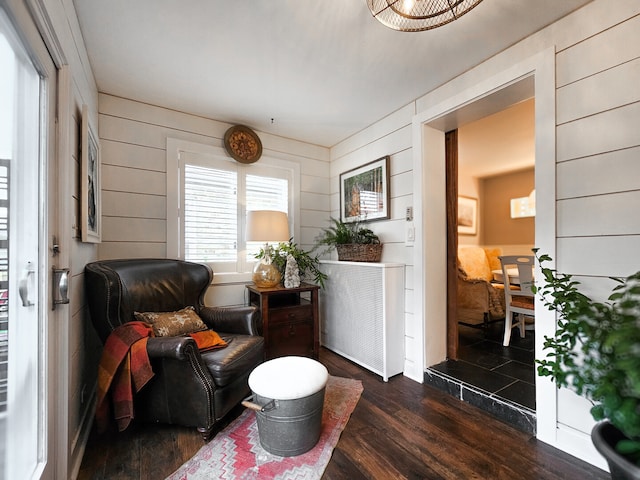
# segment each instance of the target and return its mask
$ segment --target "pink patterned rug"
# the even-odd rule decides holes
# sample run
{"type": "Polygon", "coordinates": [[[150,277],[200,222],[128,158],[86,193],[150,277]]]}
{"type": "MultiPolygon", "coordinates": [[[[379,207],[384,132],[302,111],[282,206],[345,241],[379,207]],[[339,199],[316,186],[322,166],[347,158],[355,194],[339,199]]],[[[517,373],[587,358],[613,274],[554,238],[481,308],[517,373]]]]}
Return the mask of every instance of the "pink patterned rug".
{"type": "Polygon", "coordinates": [[[356,405],[363,390],[362,381],[330,376],[326,387],[320,438],[317,445],[306,453],[293,457],[282,457],[270,454],[260,446],[255,413],[247,409],[233,422],[199,450],[193,457],[166,479],[177,480],[218,479],[222,480],[251,479],[286,479],[307,480],[320,479],[331,457],[332,452],[356,405]]]}

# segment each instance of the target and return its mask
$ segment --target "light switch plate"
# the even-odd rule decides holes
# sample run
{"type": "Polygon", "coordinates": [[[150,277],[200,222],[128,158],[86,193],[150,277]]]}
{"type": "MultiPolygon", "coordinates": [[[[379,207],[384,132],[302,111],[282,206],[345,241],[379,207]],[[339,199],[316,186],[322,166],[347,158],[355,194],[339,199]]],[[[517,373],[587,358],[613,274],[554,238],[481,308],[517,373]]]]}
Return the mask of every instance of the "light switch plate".
{"type": "Polygon", "coordinates": [[[413,246],[415,241],[415,228],[413,222],[408,222],[406,226],[406,230],[405,245],[408,246],[413,246]]]}
{"type": "Polygon", "coordinates": [[[406,208],[406,221],[409,222],[413,221],[413,208],[414,207],[410,206],[406,208]]]}

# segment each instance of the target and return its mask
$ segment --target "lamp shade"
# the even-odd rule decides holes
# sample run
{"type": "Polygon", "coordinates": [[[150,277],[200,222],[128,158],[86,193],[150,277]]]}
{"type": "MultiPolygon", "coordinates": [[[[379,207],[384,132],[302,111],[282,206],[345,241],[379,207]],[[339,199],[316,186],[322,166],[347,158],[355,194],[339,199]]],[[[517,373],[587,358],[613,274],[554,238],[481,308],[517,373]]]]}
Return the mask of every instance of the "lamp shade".
{"type": "Polygon", "coordinates": [[[247,212],[247,219],[246,240],[260,242],[285,242],[290,239],[287,215],[283,212],[270,210],[256,210],[247,212]]]}

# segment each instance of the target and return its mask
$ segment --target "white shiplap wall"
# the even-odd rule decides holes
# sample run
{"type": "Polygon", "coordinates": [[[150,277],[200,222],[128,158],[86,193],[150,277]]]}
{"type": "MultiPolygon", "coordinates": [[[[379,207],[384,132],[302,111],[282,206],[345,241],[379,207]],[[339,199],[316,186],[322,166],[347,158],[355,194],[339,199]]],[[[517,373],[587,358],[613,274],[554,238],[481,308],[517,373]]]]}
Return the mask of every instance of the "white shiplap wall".
{"type": "MultiPolygon", "coordinates": [[[[99,134],[102,147],[103,241],[99,248],[100,259],[154,257],[166,258],[166,184],[166,146],[168,137],[222,148],[224,134],[230,124],[105,94],[99,94],[100,125],[99,134]]],[[[330,199],[329,190],[329,150],[322,147],[259,132],[263,146],[263,155],[300,163],[300,173],[300,238],[293,238],[302,248],[311,249],[314,239],[329,214],[330,199]]],[[[244,285],[221,285],[213,288],[206,300],[218,305],[240,304],[244,296],[244,285]]]]}
{"type": "MultiPolygon", "coordinates": [[[[319,227],[327,226],[328,216],[338,213],[338,176],[342,172],[386,155],[391,155],[391,219],[370,224],[386,245],[382,261],[406,263],[405,318],[405,354],[408,359],[420,357],[413,352],[417,346],[412,308],[414,295],[423,294],[413,291],[414,270],[412,248],[404,245],[404,211],[413,201],[411,122],[415,114],[454,97],[461,91],[546,48],[556,46],[557,126],[557,191],[556,202],[557,228],[557,265],[560,270],[579,275],[585,287],[597,295],[604,295],[608,287],[606,276],[628,274],[640,264],[636,247],[640,244],[640,230],[634,210],[640,204],[639,167],[640,140],[637,125],[640,114],[638,84],[639,6],[636,0],[619,0],[613,10],[608,0],[596,0],[586,7],[505,51],[332,148],[329,156],[327,149],[262,134],[265,149],[299,156],[301,163],[302,245],[311,245],[319,227]],[[589,221],[591,214],[599,216],[600,222],[589,221]]],[[[168,136],[220,146],[222,136],[228,124],[106,95],[100,95],[100,135],[103,149],[104,241],[99,250],[100,258],[164,255],[163,215],[165,143],[168,136]]],[[[590,425],[577,400],[564,391],[558,398],[558,422],[578,432],[588,433],[590,425]]]]}
{"type": "Polygon", "coordinates": [[[558,162],[559,268],[572,273],[593,276],[624,276],[633,273],[640,263],[640,217],[636,214],[640,203],[640,130],[637,125],[640,114],[640,15],[559,52],[557,57],[558,87],[558,162]],[[586,256],[590,261],[579,261],[586,256]]]}
{"type": "Polygon", "coordinates": [[[391,114],[375,124],[332,148],[331,153],[331,215],[335,218],[339,218],[339,174],[387,155],[390,155],[390,219],[371,222],[367,224],[379,237],[384,246],[381,262],[405,264],[404,318],[397,320],[404,322],[405,373],[417,371],[419,377],[423,369],[422,365],[416,365],[416,349],[422,348],[422,342],[416,338],[419,334],[414,327],[413,316],[413,246],[408,246],[405,242],[407,223],[405,217],[407,207],[413,206],[413,194],[412,119],[415,113],[414,104],[410,104],[391,114]]]}
{"type": "MultiPolygon", "coordinates": [[[[589,37],[569,45],[557,52],[557,249],[557,267],[560,271],[576,275],[589,295],[605,300],[613,285],[610,276],[627,276],[640,269],[640,217],[637,212],[640,207],[640,29],[640,8],[636,8],[636,16],[604,26],[589,37]]],[[[561,392],[558,404],[558,422],[571,428],[588,433],[592,421],[585,412],[589,405],[585,403],[581,414],[576,413],[575,403],[582,402],[569,392],[561,392]]]]}
{"type": "MultiPolygon", "coordinates": [[[[528,38],[429,93],[332,149],[331,187],[333,212],[337,212],[337,175],[348,168],[386,154],[393,157],[411,150],[411,141],[402,142],[403,112],[425,112],[443,105],[456,105],[461,93],[485,83],[491,84],[493,77],[550,48],[556,50],[556,107],[554,124],[557,141],[556,196],[554,203],[557,220],[555,261],[558,270],[577,275],[588,294],[605,299],[611,285],[607,277],[629,275],[640,268],[640,221],[637,212],[640,202],[640,128],[640,4],[635,0],[619,0],[613,10],[609,0],[595,0],[591,4],[528,38]]],[[[593,423],[588,412],[589,403],[564,390],[558,395],[557,410],[551,430],[557,430],[555,440],[547,436],[545,440],[588,461],[604,466],[602,459],[589,445],[588,435],[593,423]]],[[[413,290],[408,274],[405,321],[407,328],[405,356],[412,357],[411,345],[417,345],[411,332],[421,320],[412,318],[412,298],[425,293],[413,290]]],[[[398,228],[388,239],[397,245],[384,261],[403,261],[400,246],[402,230],[398,228]]],[[[402,194],[408,198],[418,194],[407,185],[402,194]]],[[[382,222],[377,231],[384,235],[387,228],[382,222]]],[[[412,265],[412,269],[421,269],[422,265],[412,265]]],[[[554,141],[545,134],[545,141],[554,141]]]]}

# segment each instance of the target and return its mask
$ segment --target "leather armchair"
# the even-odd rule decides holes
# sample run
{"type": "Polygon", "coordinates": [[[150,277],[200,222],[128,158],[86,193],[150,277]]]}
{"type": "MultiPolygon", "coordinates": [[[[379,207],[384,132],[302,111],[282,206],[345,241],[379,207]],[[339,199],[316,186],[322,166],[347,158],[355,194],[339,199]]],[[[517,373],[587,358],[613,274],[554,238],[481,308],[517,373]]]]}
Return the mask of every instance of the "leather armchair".
{"type": "Polygon", "coordinates": [[[147,351],[155,375],[134,397],[135,417],[142,420],[196,427],[206,441],[210,438],[217,423],[249,394],[248,377],[252,370],[264,360],[264,338],[258,335],[260,316],[255,307],[204,307],[203,299],[213,277],[211,269],[205,265],[170,259],[99,260],[85,265],[85,290],[92,322],[103,343],[117,326],[135,320],[133,312],[172,312],[192,305],[206,325],[215,331],[229,343],[225,348],[200,353],[193,338],[186,336],[148,338],[147,351]]]}
{"type": "Polygon", "coordinates": [[[486,326],[491,322],[498,321],[505,318],[505,301],[504,288],[491,282],[493,277],[492,270],[499,262],[498,255],[502,253],[497,249],[487,249],[473,246],[459,247],[458,254],[458,276],[457,297],[458,319],[459,323],[470,326],[486,326]]]}

